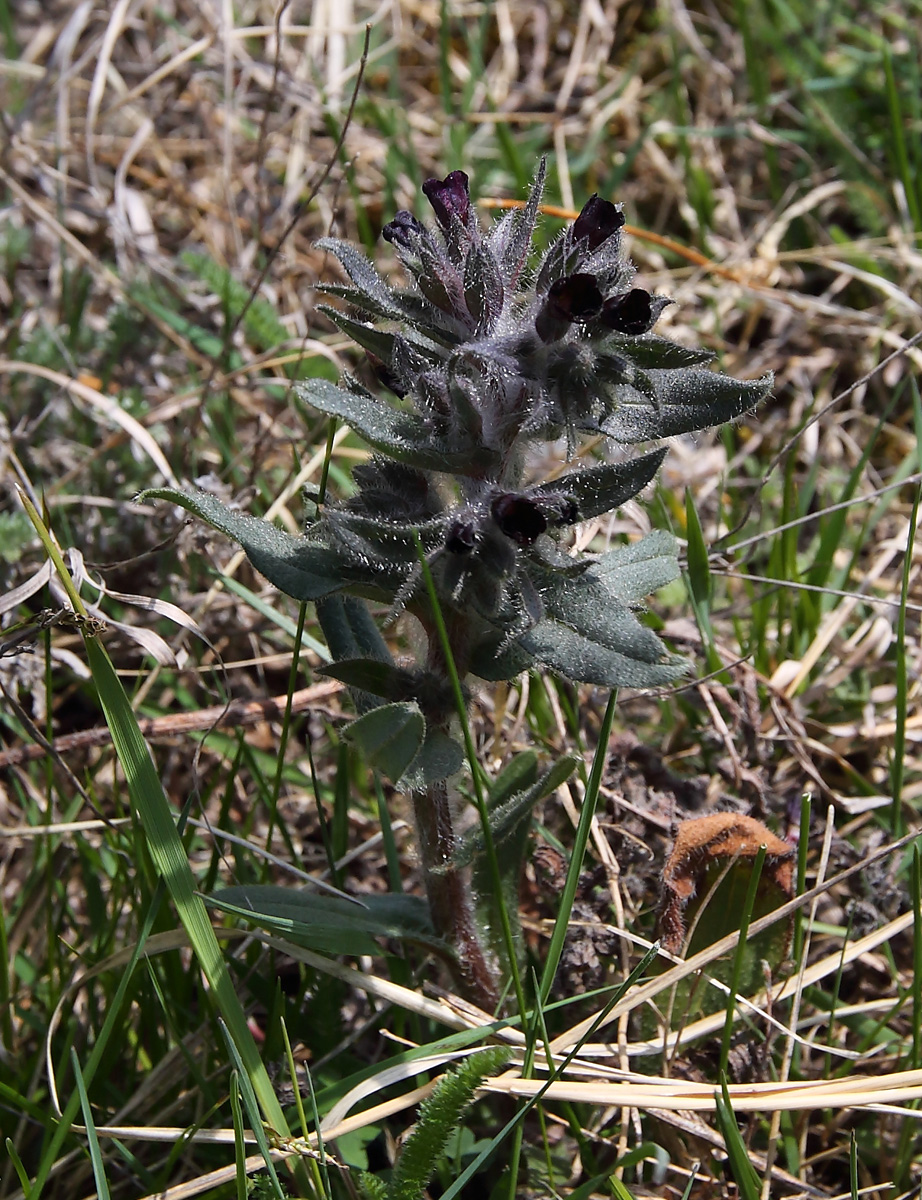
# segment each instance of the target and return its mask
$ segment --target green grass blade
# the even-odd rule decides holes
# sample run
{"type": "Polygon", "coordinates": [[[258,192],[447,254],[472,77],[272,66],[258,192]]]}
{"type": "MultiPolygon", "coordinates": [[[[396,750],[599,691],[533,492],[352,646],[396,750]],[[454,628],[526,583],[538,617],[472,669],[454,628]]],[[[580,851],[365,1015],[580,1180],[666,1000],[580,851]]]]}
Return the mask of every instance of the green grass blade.
{"type": "MultiPolygon", "coordinates": [[[[147,848],[171,896],[211,990],[215,1005],[225,1020],[247,1076],[251,1082],[266,1121],[281,1134],[288,1134],[285,1118],[246,1021],[246,1017],[226,967],[204,903],[196,893],[196,885],[173,816],[148,747],[140,731],[136,716],[106,651],[91,631],[84,630],[84,643],[90,670],[119,761],[125,774],[128,791],[147,840],[147,848]]],[[[76,613],[86,618],[86,610],[53,539],[27,496],[21,498],[70,598],[76,613]]]]}
{"type": "Polygon", "coordinates": [[[896,839],[903,833],[902,801],[903,783],[905,770],[906,730],[908,706],[908,671],[906,645],[906,617],[913,562],[913,553],[920,503],[922,499],[922,486],[917,490],[910,517],[904,561],[896,634],[896,720],[890,776],[891,790],[891,832],[896,839]]]}
{"type": "Polygon", "coordinates": [[[85,1126],[88,1149],[96,1185],[98,1200],[111,1200],[104,1164],[96,1130],[93,1115],[76,1051],[71,1048],[71,1063],[74,1074],[85,1126]]]}
{"type": "Polygon", "coordinates": [[[761,1192],[761,1181],[751,1162],[749,1154],[741,1136],[731,1104],[725,1075],[721,1073],[721,1089],[716,1096],[717,1111],[716,1116],[718,1128],[724,1141],[728,1156],[730,1172],[739,1190],[741,1200],[760,1200],[761,1192]]]}
{"type": "Polygon", "coordinates": [[[236,1174],[235,1179],[237,1200],[247,1200],[248,1189],[246,1168],[245,1164],[246,1156],[243,1115],[240,1097],[239,1082],[238,1074],[236,1070],[231,1073],[230,1088],[229,1094],[234,1132],[234,1139],[236,1174]]]}
{"type": "Polygon", "coordinates": [[[263,1156],[273,1192],[278,1200],[288,1200],[277,1174],[265,1129],[261,1119],[259,1103],[254,1088],[244,1067],[242,1059],[226,1024],[223,1020],[219,1019],[219,1024],[230,1056],[235,1065],[236,1084],[234,1090],[238,1090],[259,1149],[263,1156]]]}
{"type": "Polygon", "coordinates": [[[720,1059],[720,1069],[722,1074],[726,1073],[732,1037],[734,1011],[746,950],[746,941],[767,851],[765,844],[760,846],[754,861],[739,926],[739,937],[734,956],[727,999],[726,1019],[723,1031],[720,1059]]]}
{"type": "Polygon", "coordinates": [[[542,975],[540,993],[542,1003],[547,1002],[564,947],[569,919],[575,899],[583,863],[591,831],[591,826],[598,799],[608,753],[608,749],[617,701],[617,692],[611,691],[601,724],[599,737],[585,794],[561,900],[542,975]]]}

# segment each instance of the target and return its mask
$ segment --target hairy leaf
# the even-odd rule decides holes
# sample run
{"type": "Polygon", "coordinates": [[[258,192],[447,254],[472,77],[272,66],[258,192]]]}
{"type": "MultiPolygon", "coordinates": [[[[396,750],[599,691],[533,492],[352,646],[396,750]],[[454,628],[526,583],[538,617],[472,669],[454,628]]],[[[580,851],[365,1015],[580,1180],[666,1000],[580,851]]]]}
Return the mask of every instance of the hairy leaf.
{"type": "Polygon", "coordinates": [[[368,765],[379,770],[394,783],[400,779],[421,750],[425,735],[425,721],[417,705],[411,701],[380,705],[350,723],[343,731],[345,737],[361,751],[368,765]]]}
{"type": "Polygon", "coordinates": [[[677,679],[689,669],[685,659],[669,653],[656,636],[629,614],[634,624],[633,637],[626,624],[621,640],[622,649],[617,650],[593,640],[554,620],[541,621],[518,641],[540,663],[568,678],[609,688],[627,687],[646,688],[662,686],[677,679]]]}
{"type": "Polygon", "coordinates": [[[204,520],[239,543],[254,567],[283,592],[301,601],[313,601],[345,588],[349,581],[340,556],[330,549],[313,543],[303,537],[294,537],[268,522],[231,509],[207,492],[187,493],[168,488],[146,490],[138,499],[152,498],[166,500],[183,508],[204,520]]]}
{"type": "Polygon", "coordinates": [[[742,381],[710,371],[686,370],[648,373],[657,395],[654,403],[634,386],[618,385],[614,388],[616,407],[601,423],[602,431],[619,441],[628,443],[668,437],[709,427],[736,419],[754,407],[769,394],[774,378],[770,374],[754,381],[742,381]]]}
{"type": "Polygon", "coordinates": [[[608,513],[635,495],[653,479],[667,452],[664,448],[622,463],[606,464],[592,469],[575,471],[561,476],[537,489],[542,496],[549,495],[572,496],[578,505],[578,519],[587,519],[608,513]]]}
{"type": "Polygon", "coordinates": [[[424,419],[410,412],[399,412],[383,402],[342,389],[324,380],[317,379],[296,385],[297,392],[305,401],[320,411],[343,420],[379,451],[407,464],[426,470],[483,471],[497,460],[496,453],[474,442],[462,445],[434,435],[424,419]]]}

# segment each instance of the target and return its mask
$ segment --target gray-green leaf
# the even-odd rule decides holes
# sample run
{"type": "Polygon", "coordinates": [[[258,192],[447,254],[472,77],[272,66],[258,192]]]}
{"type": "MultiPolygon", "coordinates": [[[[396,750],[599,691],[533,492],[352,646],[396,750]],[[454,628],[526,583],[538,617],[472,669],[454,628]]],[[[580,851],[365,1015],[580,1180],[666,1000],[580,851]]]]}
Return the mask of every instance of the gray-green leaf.
{"type": "Polygon", "coordinates": [[[425,721],[417,705],[410,701],[379,706],[353,721],[343,731],[345,738],[359,748],[369,766],[379,770],[394,783],[398,782],[420,752],[425,736],[425,721]]]}
{"type": "Polygon", "coordinates": [[[336,592],[348,585],[339,556],[329,549],[312,543],[303,537],[295,537],[268,522],[231,509],[207,492],[187,493],[168,488],[146,490],[138,499],[154,498],[166,500],[183,508],[204,520],[239,543],[254,567],[283,592],[301,601],[313,601],[336,592]]]}
{"type": "Polygon", "coordinates": [[[325,380],[315,379],[295,386],[298,394],[308,403],[320,411],[344,421],[379,451],[407,464],[426,470],[465,472],[472,469],[481,470],[493,464],[496,457],[494,452],[473,442],[461,446],[434,435],[421,417],[409,412],[399,412],[383,401],[342,389],[325,380]]]}

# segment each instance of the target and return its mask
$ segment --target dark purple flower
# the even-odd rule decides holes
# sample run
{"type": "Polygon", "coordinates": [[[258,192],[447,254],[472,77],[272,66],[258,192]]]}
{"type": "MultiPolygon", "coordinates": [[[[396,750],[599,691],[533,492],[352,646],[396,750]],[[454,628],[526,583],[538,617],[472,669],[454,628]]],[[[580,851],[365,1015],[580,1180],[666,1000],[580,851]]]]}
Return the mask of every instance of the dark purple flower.
{"type": "Polygon", "coordinates": [[[493,500],[491,510],[494,519],[502,532],[520,546],[528,546],[533,544],[537,538],[547,530],[548,524],[547,518],[536,501],[528,496],[512,493],[502,493],[493,500]]]}
{"type": "Polygon", "coordinates": [[[630,336],[636,336],[649,332],[666,302],[664,298],[654,298],[645,290],[635,288],[628,292],[611,297],[605,301],[600,318],[603,324],[616,332],[630,336]]]}
{"type": "Polygon", "coordinates": [[[625,217],[612,203],[594,194],[584,205],[572,227],[572,237],[574,241],[586,241],[588,250],[594,250],[625,225],[625,217]]]}
{"type": "Polygon", "coordinates": [[[602,306],[604,300],[594,275],[587,273],[576,273],[553,282],[549,288],[542,307],[536,317],[536,330],[543,341],[549,342],[560,338],[574,321],[585,321],[596,315],[602,306]]]}
{"type": "Polygon", "coordinates": [[[418,236],[424,232],[424,228],[411,212],[400,209],[389,223],[382,228],[382,235],[385,240],[404,249],[410,248],[418,236]]]}
{"type": "Polygon", "coordinates": [[[445,546],[446,550],[453,554],[463,556],[469,555],[473,550],[478,539],[477,529],[472,521],[456,518],[450,526],[446,537],[445,546]]]}
{"type": "Polygon", "coordinates": [[[470,208],[469,181],[465,172],[457,170],[452,172],[443,180],[432,178],[422,184],[422,190],[432,206],[439,224],[444,232],[450,233],[453,223],[452,218],[456,217],[465,228],[469,222],[470,208]]]}

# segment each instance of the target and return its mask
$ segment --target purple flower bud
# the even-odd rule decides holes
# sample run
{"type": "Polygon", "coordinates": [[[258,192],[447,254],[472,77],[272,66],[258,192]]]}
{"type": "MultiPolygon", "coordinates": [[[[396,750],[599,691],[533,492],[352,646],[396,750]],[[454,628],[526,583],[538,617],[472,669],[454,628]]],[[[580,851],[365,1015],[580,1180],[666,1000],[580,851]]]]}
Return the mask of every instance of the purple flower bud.
{"type": "Polygon", "coordinates": [[[588,250],[593,251],[625,225],[625,216],[610,202],[600,198],[595,193],[584,205],[572,227],[572,237],[574,241],[586,241],[588,250]]]}
{"type": "Polygon", "coordinates": [[[629,292],[614,296],[605,301],[600,318],[603,324],[616,332],[629,336],[638,336],[650,331],[666,301],[662,298],[653,298],[646,290],[634,288],[629,292]]]}
{"type": "Polygon", "coordinates": [[[403,249],[409,249],[418,236],[424,232],[424,228],[411,212],[400,209],[389,223],[382,228],[382,235],[385,240],[403,249]]]}
{"type": "Polygon", "coordinates": [[[558,280],[550,286],[541,309],[535,318],[536,330],[543,341],[548,342],[561,338],[573,321],[585,321],[596,315],[602,306],[604,300],[594,275],[587,273],[576,273],[558,280]]]}
{"type": "Polygon", "coordinates": [[[493,500],[491,507],[493,517],[502,532],[521,547],[530,546],[546,531],[548,524],[547,518],[536,501],[527,496],[513,493],[502,493],[493,500]]]}
{"type": "Polygon", "coordinates": [[[443,180],[432,178],[422,184],[422,190],[432,206],[439,224],[447,234],[452,228],[452,217],[456,217],[465,228],[469,222],[470,208],[469,181],[465,172],[458,170],[452,172],[443,180]]]}

